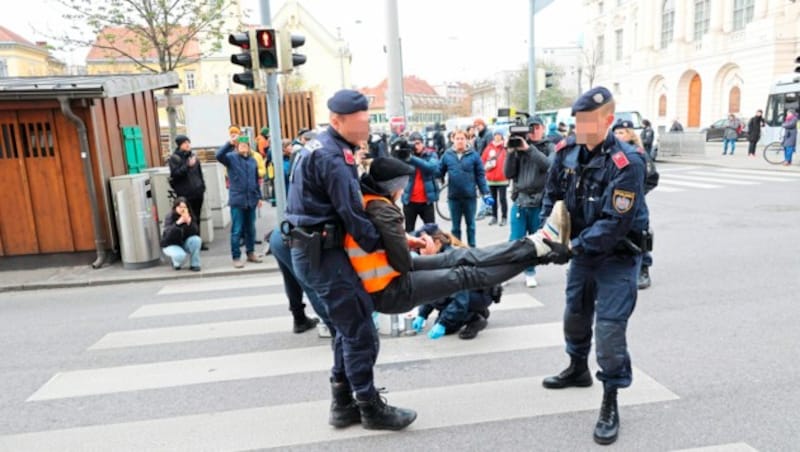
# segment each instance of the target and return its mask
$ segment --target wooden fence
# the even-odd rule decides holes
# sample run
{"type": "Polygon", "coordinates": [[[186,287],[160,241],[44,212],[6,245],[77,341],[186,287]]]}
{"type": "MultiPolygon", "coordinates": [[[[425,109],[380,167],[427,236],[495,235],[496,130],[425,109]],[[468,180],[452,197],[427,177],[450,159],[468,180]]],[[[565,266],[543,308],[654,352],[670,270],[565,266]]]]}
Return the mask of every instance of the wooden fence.
{"type": "MultiPolygon", "coordinates": [[[[311,129],[315,128],[314,105],[313,92],[297,92],[284,94],[280,103],[280,113],[281,133],[282,139],[293,139],[296,135],[298,130],[303,127],[311,129]]],[[[229,105],[231,124],[253,127],[257,134],[263,126],[269,126],[265,93],[245,93],[243,94],[233,94],[229,96],[229,105]]]]}

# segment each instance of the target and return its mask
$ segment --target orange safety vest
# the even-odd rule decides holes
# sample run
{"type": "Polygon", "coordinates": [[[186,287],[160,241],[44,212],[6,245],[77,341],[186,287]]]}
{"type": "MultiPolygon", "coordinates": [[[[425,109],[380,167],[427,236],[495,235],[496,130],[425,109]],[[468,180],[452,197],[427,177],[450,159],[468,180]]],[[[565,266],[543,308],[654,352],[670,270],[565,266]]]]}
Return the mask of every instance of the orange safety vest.
{"type": "MultiPolygon", "coordinates": [[[[362,249],[350,234],[346,234],[344,240],[344,247],[347,253],[352,266],[362,281],[365,290],[369,293],[374,293],[382,290],[396,277],[400,275],[389,263],[385,250],[381,249],[368,253],[362,249]]],[[[364,208],[371,200],[380,200],[384,202],[390,203],[389,200],[383,197],[369,194],[363,195],[364,208]]]]}

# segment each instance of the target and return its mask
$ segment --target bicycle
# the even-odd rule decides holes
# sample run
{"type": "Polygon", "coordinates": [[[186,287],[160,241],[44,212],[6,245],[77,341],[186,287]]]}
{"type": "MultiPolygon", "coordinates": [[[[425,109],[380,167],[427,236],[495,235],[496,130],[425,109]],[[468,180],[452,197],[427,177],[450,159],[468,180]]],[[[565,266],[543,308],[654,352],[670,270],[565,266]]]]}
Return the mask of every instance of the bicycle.
{"type": "Polygon", "coordinates": [[[446,221],[450,221],[449,211],[449,207],[447,201],[447,189],[448,185],[447,182],[441,182],[437,179],[436,183],[439,187],[439,196],[438,200],[435,204],[435,208],[436,212],[442,219],[446,221]]]}
{"type": "Polygon", "coordinates": [[[764,147],[763,152],[763,157],[768,163],[776,165],[784,163],[785,159],[785,155],[784,148],[781,142],[777,141],[768,144],[764,147]]]}

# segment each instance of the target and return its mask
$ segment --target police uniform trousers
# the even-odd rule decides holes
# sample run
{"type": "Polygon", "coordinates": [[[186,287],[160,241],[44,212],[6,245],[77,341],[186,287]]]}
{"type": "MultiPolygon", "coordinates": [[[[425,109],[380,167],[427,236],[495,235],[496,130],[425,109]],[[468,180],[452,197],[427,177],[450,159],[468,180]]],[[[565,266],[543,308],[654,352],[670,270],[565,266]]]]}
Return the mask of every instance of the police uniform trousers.
{"type": "Polygon", "coordinates": [[[393,314],[405,313],[417,306],[443,299],[463,290],[474,290],[492,287],[517,275],[537,262],[535,245],[525,238],[511,242],[506,242],[479,248],[454,248],[439,254],[413,257],[413,270],[394,278],[388,286],[381,291],[372,294],[375,302],[375,310],[382,313],[393,314]]]}
{"type": "Polygon", "coordinates": [[[325,249],[321,251],[319,267],[312,269],[306,251],[301,248],[291,248],[292,261],[296,275],[315,291],[326,308],[331,323],[336,331],[333,341],[334,363],[332,369],[332,377],[337,381],[348,381],[353,391],[363,400],[373,397],[376,391],[373,382],[373,368],[379,352],[379,339],[372,320],[373,304],[372,298],[364,289],[361,281],[353,269],[343,248],[325,249]]]}
{"type": "Polygon", "coordinates": [[[635,307],[637,296],[637,282],[642,255],[616,254],[612,255],[592,256],[580,255],[573,258],[570,263],[566,289],[566,305],[564,317],[564,331],[568,354],[585,360],[590,352],[592,337],[592,323],[594,319],[594,330],[597,361],[600,368],[596,377],[603,382],[606,389],[629,387],[632,381],[631,363],[627,349],[626,334],[627,322],[635,307]]]}

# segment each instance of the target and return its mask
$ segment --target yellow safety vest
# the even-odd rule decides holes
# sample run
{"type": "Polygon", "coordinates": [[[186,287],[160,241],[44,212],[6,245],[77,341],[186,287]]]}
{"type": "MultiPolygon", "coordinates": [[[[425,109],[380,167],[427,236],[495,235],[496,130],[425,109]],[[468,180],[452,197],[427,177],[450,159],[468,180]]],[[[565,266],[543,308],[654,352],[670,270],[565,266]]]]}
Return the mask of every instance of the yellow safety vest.
{"type": "MultiPolygon", "coordinates": [[[[346,234],[344,240],[344,247],[347,253],[352,266],[362,281],[365,290],[369,293],[374,293],[382,290],[396,277],[400,275],[389,263],[385,250],[381,249],[368,253],[362,249],[350,234],[346,234]]],[[[390,203],[389,200],[383,197],[369,194],[362,195],[365,209],[367,203],[373,200],[380,200],[384,202],[390,203]]]]}

